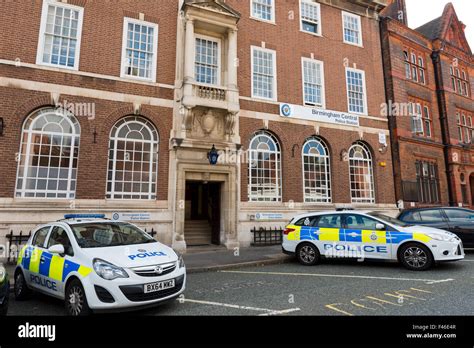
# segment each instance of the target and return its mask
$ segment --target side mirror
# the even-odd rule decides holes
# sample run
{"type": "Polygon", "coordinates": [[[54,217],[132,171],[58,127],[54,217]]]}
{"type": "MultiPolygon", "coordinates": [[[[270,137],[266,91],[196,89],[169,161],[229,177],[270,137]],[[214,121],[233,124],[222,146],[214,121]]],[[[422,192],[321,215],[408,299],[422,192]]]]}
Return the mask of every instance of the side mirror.
{"type": "Polygon", "coordinates": [[[381,223],[377,223],[376,226],[376,230],[380,230],[379,231],[385,230],[385,225],[381,223]]]}
{"type": "Polygon", "coordinates": [[[59,244],[51,246],[48,250],[51,254],[56,254],[63,255],[65,254],[65,250],[63,245],[59,244]]]}

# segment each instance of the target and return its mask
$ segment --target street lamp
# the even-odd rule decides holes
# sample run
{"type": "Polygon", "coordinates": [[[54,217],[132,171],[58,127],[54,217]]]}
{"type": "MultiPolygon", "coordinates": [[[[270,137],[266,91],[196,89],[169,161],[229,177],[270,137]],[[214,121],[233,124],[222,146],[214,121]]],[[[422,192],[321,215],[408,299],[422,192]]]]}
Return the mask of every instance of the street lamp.
{"type": "Polygon", "coordinates": [[[213,145],[211,150],[208,153],[208,159],[210,164],[212,165],[216,165],[219,157],[219,153],[217,151],[215,147],[215,145],[213,145]]]}

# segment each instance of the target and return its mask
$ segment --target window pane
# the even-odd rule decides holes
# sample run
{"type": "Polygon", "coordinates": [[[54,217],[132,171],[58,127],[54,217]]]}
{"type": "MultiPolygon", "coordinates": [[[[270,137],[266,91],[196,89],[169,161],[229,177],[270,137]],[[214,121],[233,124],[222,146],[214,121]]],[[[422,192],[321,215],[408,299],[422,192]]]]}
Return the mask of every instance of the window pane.
{"type": "Polygon", "coordinates": [[[420,216],[423,222],[432,222],[443,221],[441,210],[437,209],[435,210],[426,210],[420,211],[420,216]]]}
{"type": "Polygon", "coordinates": [[[155,31],[153,27],[145,24],[133,24],[128,22],[126,38],[127,38],[125,52],[124,71],[125,75],[147,79],[152,79],[153,69],[156,64],[154,54],[155,31]]]}
{"type": "Polygon", "coordinates": [[[349,104],[349,112],[362,113],[366,113],[365,98],[365,83],[364,78],[362,72],[346,69],[346,79],[348,96],[349,104]]]}
{"type": "Polygon", "coordinates": [[[272,21],[273,19],[273,0],[252,0],[252,15],[253,17],[265,20],[272,21]]]}
{"type": "Polygon", "coordinates": [[[76,48],[79,28],[77,28],[80,12],[76,10],[74,10],[54,4],[55,5],[48,5],[48,14],[46,20],[45,30],[42,34],[44,40],[43,47],[42,62],[48,64],[61,66],[74,67],[76,60],[76,48]]]}
{"type": "Polygon", "coordinates": [[[248,184],[249,196],[249,201],[281,201],[281,167],[280,148],[278,143],[273,136],[265,132],[260,132],[256,134],[251,142],[249,152],[249,180],[248,184]]]}
{"type": "Polygon", "coordinates": [[[26,197],[38,197],[59,198],[74,194],[75,188],[71,187],[70,183],[76,180],[77,168],[77,161],[79,153],[79,140],[80,134],[75,132],[79,131],[78,120],[71,114],[65,112],[59,113],[54,109],[47,109],[38,110],[28,118],[24,125],[21,149],[21,157],[25,159],[23,165],[19,166],[17,177],[17,196],[26,197]],[[59,186],[57,180],[60,176],[63,180],[59,186]]]}
{"type": "Polygon", "coordinates": [[[218,78],[220,74],[219,67],[219,45],[217,41],[209,40],[208,39],[196,38],[195,74],[196,81],[201,83],[218,85],[218,78]]]}
{"type": "Polygon", "coordinates": [[[361,43],[360,22],[360,17],[354,15],[344,14],[343,13],[344,35],[344,41],[358,45],[362,44],[361,43]]]}
{"type": "Polygon", "coordinates": [[[269,99],[273,99],[277,96],[274,95],[275,78],[274,65],[274,52],[265,51],[257,49],[254,49],[252,62],[253,66],[253,96],[258,97],[269,99]]]}
{"type": "Polygon", "coordinates": [[[155,186],[157,171],[158,158],[156,154],[159,140],[155,127],[149,121],[137,116],[130,116],[121,120],[113,127],[110,141],[109,162],[109,168],[111,175],[108,176],[107,183],[107,198],[116,199],[156,199],[155,186]]]}
{"type": "Polygon", "coordinates": [[[369,151],[363,144],[357,144],[352,146],[349,152],[349,160],[350,182],[351,197],[353,203],[375,203],[374,186],[372,159],[369,151]]]}

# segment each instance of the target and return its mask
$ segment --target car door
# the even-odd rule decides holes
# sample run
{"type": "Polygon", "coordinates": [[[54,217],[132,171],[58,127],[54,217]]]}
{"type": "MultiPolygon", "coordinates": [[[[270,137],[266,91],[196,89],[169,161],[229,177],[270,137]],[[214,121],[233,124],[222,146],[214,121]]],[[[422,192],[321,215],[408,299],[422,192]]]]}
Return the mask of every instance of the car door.
{"type": "Polygon", "coordinates": [[[345,214],[344,219],[344,231],[346,244],[351,247],[351,250],[356,250],[360,253],[358,257],[361,258],[387,259],[391,259],[391,250],[388,246],[387,241],[387,233],[385,224],[377,220],[364,215],[356,214],[345,214]],[[384,225],[383,229],[377,229],[378,224],[384,225]]]}
{"type": "Polygon", "coordinates": [[[52,230],[48,239],[47,246],[48,250],[51,246],[58,245],[62,245],[65,251],[65,255],[50,254],[52,253],[47,252],[43,254],[44,262],[48,267],[48,271],[45,275],[54,286],[51,290],[56,295],[61,295],[64,291],[64,280],[63,273],[67,272],[68,260],[75,255],[70,239],[66,230],[59,226],[53,226],[52,230]]]}
{"type": "Polygon", "coordinates": [[[419,224],[424,226],[447,230],[449,229],[449,226],[442,209],[437,208],[435,209],[424,209],[419,211],[419,216],[421,220],[419,224]]]}
{"type": "Polygon", "coordinates": [[[317,245],[321,253],[322,254],[327,257],[335,257],[345,251],[345,243],[342,225],[342,214],[329,214],[327,215],[320,215],[313,221],[312,226],[317,245]]]}
{"type": "Polygon", "coordinates": [[[445,208],[444,212],[448,220],[449,230],[457,235],[462,240],[465,247],[474,247],[474,211],[466,210],[465,209],[445,208]]]}
{"type": "Polygon", "coordinates": [[[45,226],[36,231],[32,240],[31,246],[28,257],[23,259],[23,267],[25,274],[25,278],[27,282],[31,287],[39,289],[44,291],[48,288],[44,278],[41,274],[44,270],[44,262],[42,262],[43,254],[45,251],[45,244],[49,233],[51,229],[51,226],[45,226]]]}

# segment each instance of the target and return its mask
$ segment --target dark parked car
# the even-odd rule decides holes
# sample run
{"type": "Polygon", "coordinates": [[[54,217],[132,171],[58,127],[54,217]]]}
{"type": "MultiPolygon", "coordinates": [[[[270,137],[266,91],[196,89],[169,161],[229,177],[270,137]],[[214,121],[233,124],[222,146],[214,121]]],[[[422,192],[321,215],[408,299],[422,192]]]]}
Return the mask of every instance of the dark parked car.
{"type": "Polygon", "coordinates": [[[10,287],[8,274],[4,266],[0,263],[0,315],[6,315],[8,310],[9,294],[9,287],[10,287]]]}
{"type": "Polygon", "coordinates": [[[409,224],[414,224],[437,228],[449,231],[457,235],[462,241],[465,248],[474,248],[474,211],[466,208],[446,207],[439,207],[437,208],[424,208],[406,209],[399,214],[398,219],[409,224]]]}

